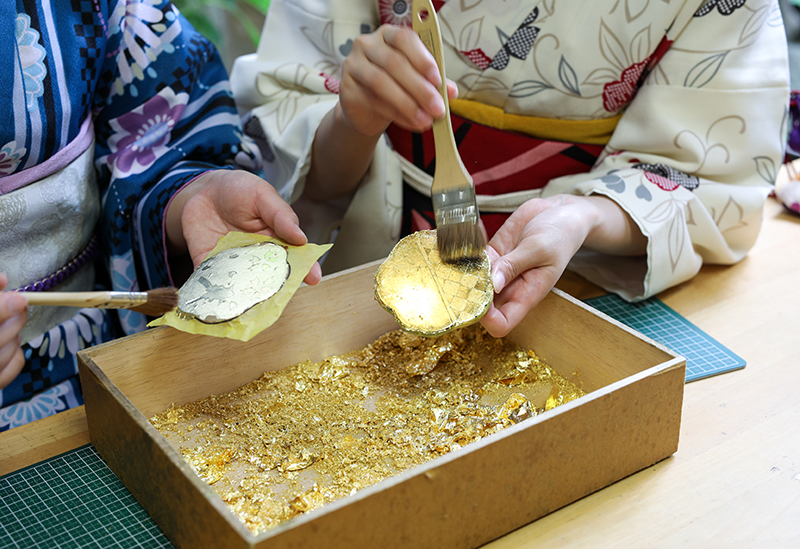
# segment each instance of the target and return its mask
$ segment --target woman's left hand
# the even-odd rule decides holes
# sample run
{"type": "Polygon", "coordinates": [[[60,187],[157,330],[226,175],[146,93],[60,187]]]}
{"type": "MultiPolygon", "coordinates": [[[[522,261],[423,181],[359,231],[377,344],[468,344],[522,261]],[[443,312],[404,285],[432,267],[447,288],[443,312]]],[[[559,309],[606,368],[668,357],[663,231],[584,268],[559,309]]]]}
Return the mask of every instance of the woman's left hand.
{"type": "Polygon", "coordinates": [[[560,277],[569,261],[584,241],[587,230],[580,224],[574,223],[573,208],[558,199],[532,199],[521,206],[510,216],[490,241],[487,249],[492,265],[492,277],[496,294],[493,303],[481,321],[489,333],[496,337],[504,336],[521,321],[523,317],[543,299],[560,277]]]}
{"type": "Polygon", "coordinates": [[[490,241],[487,249],[492,265],[492,276],[496,294],[493,303],[481,321],[489,333],[496,337],[505,336],[545,297],[561,276],[572,257],[584,245],[589,249],[612,255],[637,255],[645,253],[647,240],[633,221],[616,202],[602,196],[585,196],[557,195],[546,199],[533,199],[520,206],[506,221],[490,241]]]}
{"type": "MultiPolygon", "coordinates": [[[[277,237],[289,244],[298,246],[306,243],[307,239],[300,227],[297,215],[270,184],[259,177],[247,171],[216,170],[208,172],[198,177],[183,189],[174,197],[167,213],[167,232],[168,248],[171,254],[188,253],[195,269],[223,236],[232,231],[239,231],[277,237]]],[[[308,284],[317,284],[321,277],[321,268],[316,262],[304,280],[308,284]]]]}

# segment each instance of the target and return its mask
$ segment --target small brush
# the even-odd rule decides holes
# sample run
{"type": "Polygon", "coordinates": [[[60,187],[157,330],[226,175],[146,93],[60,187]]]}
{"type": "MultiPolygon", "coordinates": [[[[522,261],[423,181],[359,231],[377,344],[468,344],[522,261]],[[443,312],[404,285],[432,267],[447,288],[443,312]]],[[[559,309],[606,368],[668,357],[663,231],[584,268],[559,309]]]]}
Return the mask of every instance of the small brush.
{"type": "Polygon", "coordinates": [[[25,296],[29,305],[58,306],[65,306],[85,308],[127,309],[150,316],[160,316],[176,308],[178,301],[178,291],[174,288],[169,287],[140,292],[98,291],[86,292],[18,292],[25,296]]]}
{"type": "Polygon", "coordinates": [[[445,115],[442,119],[433,121],[433,132],[436,155],[436,163],[431,192],[437,230],[437,245],[441,259],[446,263],[457,263],[480,258],[486,245],[485,238],[479,224],[479,213],[472,178],[464,166],[457,149],[453,134],[446,83],[441,36],[435,11],[430,0],[413,0],[412,26],[436,61],[441,77],[440,93],[444,101],[445,115]]]}

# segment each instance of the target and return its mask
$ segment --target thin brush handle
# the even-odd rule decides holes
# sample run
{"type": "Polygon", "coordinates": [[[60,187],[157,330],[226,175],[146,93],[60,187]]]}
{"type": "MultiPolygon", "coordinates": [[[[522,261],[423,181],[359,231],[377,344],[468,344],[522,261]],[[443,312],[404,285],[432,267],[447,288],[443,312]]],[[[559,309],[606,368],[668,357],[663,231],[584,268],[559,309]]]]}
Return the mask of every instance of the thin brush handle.
{"type": "Polygon", "coordinates": [[[449,190],[472,185],[472,178],[464,166],[457,149],[452,127],[446,83],[442,41],[436,13],[430,0],[413,0],[412,15],[412,27],[423,43],[433,56],[436,62],[440,73],[441,81],[439,92],[443,99],[445,108],[445,115],[442,119],[433,121],[433,130],[436,158],[435,170],[432,187],[432,193],[444,192],[449,190]],[[427,12],[427,16],[424,21],[420,16],[420,12],[427,12]]]}
{"type": "Polygon", "coordinates": [[[97,291],[95,292],[21,292],[26,298],[29,305],[62,306],[67,306],[84,308],[89,307],[94,308],[117,309],[136,307],[147,303],[148,297],[146,292],[129,292],[97,291]]]}

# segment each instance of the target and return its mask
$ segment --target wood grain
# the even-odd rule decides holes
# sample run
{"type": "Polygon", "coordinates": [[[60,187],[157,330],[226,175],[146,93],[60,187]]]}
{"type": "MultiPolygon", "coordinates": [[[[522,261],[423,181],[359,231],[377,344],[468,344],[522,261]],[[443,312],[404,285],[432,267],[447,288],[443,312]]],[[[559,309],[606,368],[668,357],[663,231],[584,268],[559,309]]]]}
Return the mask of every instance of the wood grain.
{"type": "Polygon", "coordinates": [[[80,406],[0,434],[0,476],[4,475],[86,444],[90,443],[85,414],[83,406],[80,406]]]}

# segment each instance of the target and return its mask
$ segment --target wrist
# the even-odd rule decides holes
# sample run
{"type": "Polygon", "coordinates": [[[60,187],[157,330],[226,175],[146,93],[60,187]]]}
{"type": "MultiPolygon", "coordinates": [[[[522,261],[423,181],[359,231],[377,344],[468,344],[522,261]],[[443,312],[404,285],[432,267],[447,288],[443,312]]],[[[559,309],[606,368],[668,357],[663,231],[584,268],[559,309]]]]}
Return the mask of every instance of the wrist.
{"type": "Polygon", "coordinates": [[[362,124],[358,124],[347,115],[340,99],[335,105],[332,111],[332,121],[337,134],[341,135],[343,139],[355,139],[361,141],[366,144],[371,141],[374,144],[380,137],[384,133],[390,122],[365,120],[362,124]]]}
{"type": "Polygon", "coordinates": [[[566,227],[570,227],[572,233],[578,236],[581,246],[598,237],[603,225],[603,210],[593,197],[577,195],[559,194],[546,199],[563,212],[566,218],[562,222],[566,227]]]}
{"type": "Polygon", "coordinates": [[[208,185],[208,180],[212,177],[213,171],[208,171],[199,175],[180,188],[167,205],[164,217],[165,239],[166,248],[169,255],[184,255],[188,250],[183,230],[183,214],[186,203],[208,185]]]}
{"type": "Polygon", "coordinates": [[[617,202],[610,198],[602,195],[581,196],[589,207],[587,213],[590,227],[584,244],[587,249],[607,254],[632,256],[645,254],[648,240],[634,220],[617,202]]]}

